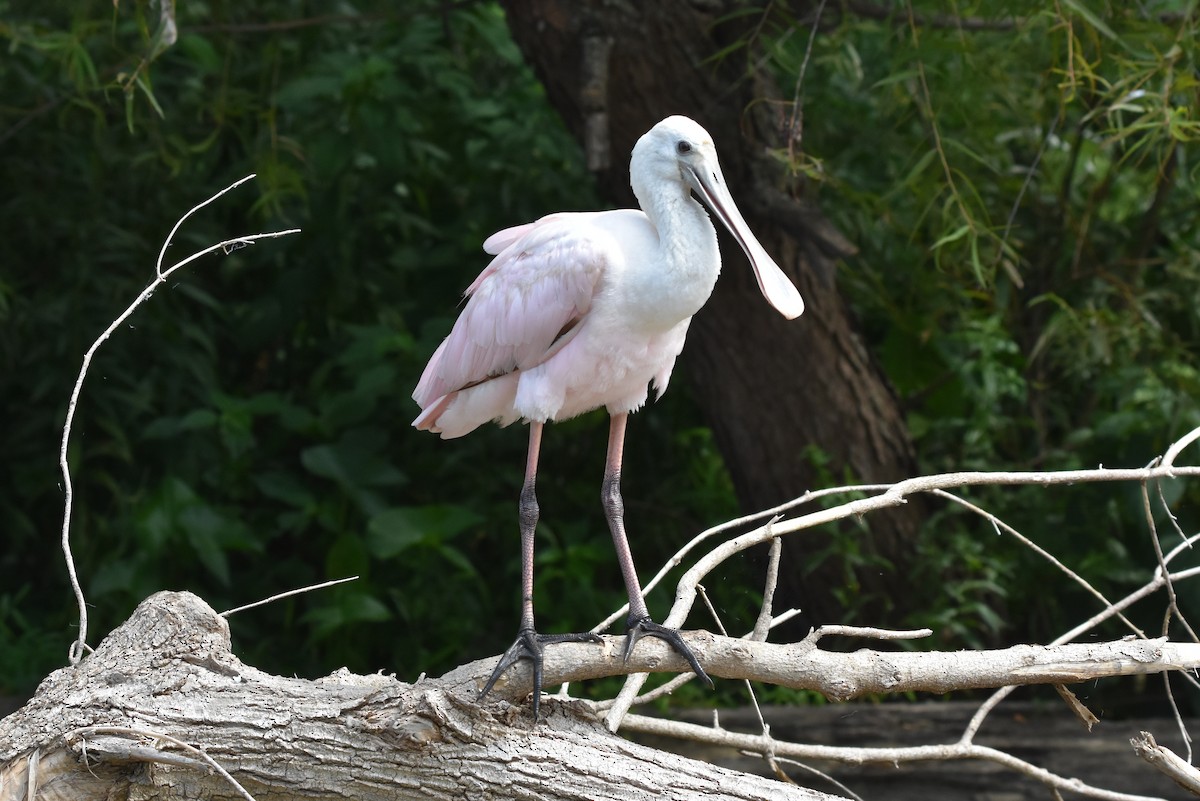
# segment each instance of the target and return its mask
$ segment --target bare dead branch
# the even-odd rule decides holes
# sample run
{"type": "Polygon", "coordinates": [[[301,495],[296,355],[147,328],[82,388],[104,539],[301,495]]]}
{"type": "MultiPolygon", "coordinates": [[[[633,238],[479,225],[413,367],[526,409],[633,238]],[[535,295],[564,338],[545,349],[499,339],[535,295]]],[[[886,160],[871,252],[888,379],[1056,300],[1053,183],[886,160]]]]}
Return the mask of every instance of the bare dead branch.
{"type": "Polygon", "coordinates": [[[1200,771],[1170,750],[1156,743],[1152,733],[1142,731],[1140,736],[1130,740],[1136,754],[1156,769],[1169,777],[1182,787],[1197,795],[1200,795],[1200,771]]]}
{"type": "Polygon", "coordinates": [[[764,584],[763,601],[750,638],[759,641],[766,641],[767,635],[771,626],[773,601],[778,579],[779,564],[782,550],[782,542],[779,538],[775,538],[771,540],[768,558],[768,564],[764,584]]]}
{"type": "Polygon", "coordinates": [[[348,582],[357,580],[360,576],[354,576],[328,581],[276,594],[264,599],[219,613],[223,617],[228,617],[234,614],[271,603],[277,600],[295,595],[326,588],[348,582]]]}
{"type": "Polygon", "coordinates": [[[1065,684],[1055,684],[1054,688],[1076,718],[1080,720],[1090,733],[1099,720],[1078,698],[1065,684]]]}
{"type": "Polygon", "coordinates": [[[68,652],[71,665],[77,665],[87,650],[88,616],[86,603],[78,577],[70,544],[70,527],[73,499],[73,490],[68,458],[68,451],[72,426],[77,405],[92,359],[100,347],[174,272],[207,254],[238,244],[247,245],[262,239],[285,236],[300,231],[295,229],[244,236],[218,243],[195,253],[180,261],[164,271],[162,265],[166,251],[182,223],[198,210],[212,203],[227,193],[254,178],[253,174],[237,181],[191,209],[179,219],[164,242],[155,268],[156,278],[101,334],[92,344],[86,352],[69,400],[60,448],[59,460],[64,492],[64,512],[61,533],[61,548],[64,555],[70,583],[76,599],[79,615],[78,636],[68,652]]]}
{"type": "MultiPolygon", "coordinates": [[[[1110,469],[1101,466],[1097,469],[1035,472],[994,472],[974,471],[923,476],[897,482],[878,494],[775,523],[769,529],[764,526],[724,542],[699,560],[682,576],[676,589],[674,604],[663,624],[677,628],[683,625],[696,597],[696,586],[715,568],[734,555],[779,535],[792,533],[903,504],[907,496],[917,493],[978,485],[1018,486],[1025,485],[1046,486],[1119,481],[1123,482],[1172,477],[1200,475],[1200,467],[1158,467],[1110,469]]],[[[645,677],[634,675],[629,678],[605,718],[610,729],[616,731],[645,681],[645,677]]],[[[1112,613],[1105,610],[1093,620],[1106,619],[1112,613]]],[[[844,493],[863,488],[842,487],[837,489],[844,493]]]]}
{"type": "Polygon", "coordinates": [[[1184,627],[1193,641],[1200,641],[1196,633],[1189,624],[1179,608],[1174,587],[1166,566],[1165,557],[1158,534],[1150,499],[1148,481],[1142,481],[1141,486],[1141,494],[1143,502],[1143,510],[1146,520],[1154,553],[1158,562],[1159,574],[1166,576],[1165,585],[1168,601],[1168,605],[1164,619],[1162,635],[1166,636],[1169,631],[1170,620],[1175,617],[1184,627]]]}
{"type": "MultiPolygon", "coordinates": [[[[146,739],[156,743],[166,743],[194,755],[198,759],[190,759],[165,752],[159,747],[146,748],[126,744],[120,751],[131,761],[156,762],[197,769],[209,769],[217,773],[231,785],[239,795],[248,801],[255,801],[254,797],[224,768],[203,750],[169,735],[153,731],[121,726],[90,726],[73,730],[64,737],[68,744],[79,741],[84,741],[91,735],[114,735],[127,738],[146,739]]],[[[31,793],[28,798],[35,798],[31,793]]]]}
{"type": "MultiPolygon", "coordinates": [[[[1003,531],[1016,539],[1024,546],[1040,556],[1110,609],[1114,606],[1108,599],[1081,576],[1069,568],[1053,555],[996,516],[976,505],[944,490],[934,490],[932,494],[945,498],[976,513],[988,520],[998,532],[1003,531]]],[[[1134,633],[1142,637],[1146,636],[1144,632],[1119,612],[1113,613],[1134,633]]]]}
{"type": "MultiPolygon", "coordinates": [[[[785,644],[763,643],[693,630],[683,636],[710,675],[728,679],[757,681],[795,689],[814,690],[833,700],[844,701],[869,695],[920,692],[940,694],[961,690],[1036,684],[1078,683],[1108,677],[1200,669],[1200,645],[1155,639],[1130,639],[1092,643],[1071,643],[1053,646],[1021,645],[1001,649],[970,651],[891,652],[863,649],[848,653],[821,650],[808,640],[785,644]]],[[[604,636],[602,649],[591,643],[565,643],[545,649],[544,672],[546,684],[649,672],[683,672],[689,669],[684,658],[660,640],[640,642],[627,661],[623,657],[624,637],[604,636]]],[[[522,700],[532,689],[532,670],[523,661],[510,669],[494,687],[493,695],[512,700],[522,700]]],[[[495,657],[470,663],[442,677],[452,687],[477,692],[494,667],[495,657]]]]}
{"type": "MultiPolygon", "coordinates": [[[[651,691],[635,698],[634,705],[649,703],[672,693],[677,689],[695,678],[695,673],[689,672],[675,676],[667,682],[651,691]]],[[[800,610],[793,608],[773,618],[770,623],[769,628],[774,628],[798,615],[800,610]]],[[[607,709],[613,704],[613,699],[594,702],[593,708],[599,711],[607,709]]],[[[758,641],[765,641],[765,638],[758,640],[753,631],[745,635],[742,639],[752,639],[758,641]]],[[[569,683],[562,685],[568,687],[569,683]]]]}
{"type": "MultiPolygon", "coordinates": [[[[773,745],[778,755],[799,759],[823,759],[855,764],[897,764],[922,761],[979,760],[993,762],[1035,779],[1056,790],[1067,790],[1087,797],[1112,801],[1162,801],[1154,797],[1115,792],[1092,786],[1078,779],[1062,777],[997,749],[966,743],[890,748],[866,748],[786,743],[776,741],[773,745]]],[[[737,733],[693,724],[638,715],[628,715],[623,726],[630,731],[684,739],[761,753],[766,744],[761,736],[737,733]]]]}
{"type": "Polygon", "coordinates": [[[867,638],[885,640],[898,640],[919,639],[932,636],[933,631],[927,628],[912,630],[891,630],[872,627],[864,627],[832,624],[819,627],[810,632],[803,642],[814,645],[822,638],[828,636],[841,636],[867,638]]]}

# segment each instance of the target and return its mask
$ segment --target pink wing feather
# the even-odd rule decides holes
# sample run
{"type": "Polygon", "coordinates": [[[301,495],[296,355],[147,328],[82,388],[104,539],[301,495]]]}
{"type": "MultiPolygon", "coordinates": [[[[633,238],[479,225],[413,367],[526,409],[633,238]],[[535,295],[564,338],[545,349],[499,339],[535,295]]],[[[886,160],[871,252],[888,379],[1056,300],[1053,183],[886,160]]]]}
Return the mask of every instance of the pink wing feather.
{"type": "Polygon", "coordinates": [[[412,396],[426,410],[450,393],[515,370],[532,368],[553,353],[555,342],[587,313],[612,247],[610,235],[590,225],[579,225],[585,214],[552,214],[535,222],[495,233],[484,244],[485,251],[498,254],[467,290],[467,303],[449,335],[434,353],[412,396]]]}

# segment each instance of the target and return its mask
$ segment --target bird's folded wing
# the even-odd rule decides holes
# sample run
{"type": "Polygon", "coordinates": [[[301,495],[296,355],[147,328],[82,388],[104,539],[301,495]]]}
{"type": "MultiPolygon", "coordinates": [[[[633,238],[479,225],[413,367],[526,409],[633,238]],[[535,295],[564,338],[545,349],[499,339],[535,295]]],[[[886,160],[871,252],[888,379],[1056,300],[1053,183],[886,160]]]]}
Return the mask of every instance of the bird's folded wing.
{"type": "Polygon", "coordinates": [[[534,223],[500,232],[489,239],[487,245],[503,245],[499,253],[467,290],[467,303],[452,330],[430,360],[414,392],[413,398],[423,409],[446,394],[502,374],[535,366],[552,353],[556,342],[584,317],[591,305],[597,285],[611,260],[620,256],[609,234],[587,223],[585,214],[553,214],[534,223]]]}

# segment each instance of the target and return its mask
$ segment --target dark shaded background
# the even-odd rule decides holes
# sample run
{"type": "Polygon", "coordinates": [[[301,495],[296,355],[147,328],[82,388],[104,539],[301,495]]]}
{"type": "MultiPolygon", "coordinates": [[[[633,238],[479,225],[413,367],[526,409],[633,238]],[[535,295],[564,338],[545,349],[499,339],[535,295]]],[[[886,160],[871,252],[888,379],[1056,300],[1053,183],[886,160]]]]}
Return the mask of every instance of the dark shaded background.
{"type": "MultiPolygon", "coordinates": [[[[186,223],[167,259],[237,234],[297,226],[304,234],[208,259],[184,271],[99,352],[83,394],[70,457],[77,490],[73,540],[92,613],[93,642],[156,588],[192,589],[223,609],[316,581],[357,574],[359,581],[240,614],[231,620],[239,653],[266,670],[304,675],[385,669],[407,679],[502,649],[516,620],[518,575],[515,509],[526,437],[521,429],[483,430],[450,444],[411,430],[411,386],[456,312],[457,296],[487,261],[478,246],[491,231],[556,210],[604,207],[623,184],[628,141],[646,122],[615,127],[613,167],[595,184],[573,135],[570,71],[543,59],[538,74],[563,80],[546,92],[521,56],[501,9],[489,3],[362,4],[333,12],[280,0],[269,3],[180,5],[177,42],[163,48],[158,5],[0,4],[8,55],[0,64],[0,227],[0,538],[0,690],[21,694],[64,660],[75,618],[57,546],[62,500],[56,461],[64,409],[83,351],[149,281],[161,241],[182,212],[251,171],[259,178],[186,223]]],[[[703,110],[748,210],[800,280],[837,302],[843,326],[918,471],[1142,465],[1197,423],[1195,123],[1174,110],[1195,102],[1193,20],[1163,8],[1110,9],[1104,18],[1038,16],[1030,4],[977,2],[960,12],[987,25],[828,8],[799,3],[769,13],[687,6],[691,71],[656,83],[697,81],[717,97],[703,110]],[[802,203],[804,226],[775,207],[771,195],[802,203]],[[1131,89],[1161,87],[1130,102],[1131,89]]],[[[934,627],[947,648],[1050,638],[1097,607],[1045,563],[963,513],[933,503],[910,527],[903,563],[876,545],[874,520],[796,545],[796,594],[821,599],[820,620],[934,627]]],[[[732,408],[712,346],[699,346],[663,400],[632,420],[625,476],[630,529],[644,576],[697,531],[755,504],[746,468],[799,470],[792,493],[871,478],[864,465],[839,456],[836,425],[781,430],[753,395],[732,408]]],[[[543,457],[537,591],[541,623],[562,630],[590,627],[624,597],[598,503],[606,421],[594,414],[550,429],[543,457]]],[[[972,493],[1114,597],[1141,582],[1153,563],[1136,487],[972,493]]],[[[553,25],[566,44],[541,55],[573,59],[571,43],[596,30],[616,37],[637,19],[600,16],[592,5],[539,3],[510,21],[527,50],[553,25]]],[[[769,344],[743,349],[744,374],[832,386],[837,364],[769,344]]],[[[707,585],[731,630],[753,625],[758,569],[747,559],[707,585]]],[[[851,428],[863,408],[854,395],[809,393],[807,403],[851,428]]],[[[717,304],[700,314],[693,349],[728,321],[717,304]]],[[[1175,483],[1164,489],[1189,533],[1193,506],[1175,483]]],[[[743,267],[729,249],[718,305],[743,267]]],[[[1160,603],[1134,612],[1153,632],[1162,624],[1160,603]]]]}

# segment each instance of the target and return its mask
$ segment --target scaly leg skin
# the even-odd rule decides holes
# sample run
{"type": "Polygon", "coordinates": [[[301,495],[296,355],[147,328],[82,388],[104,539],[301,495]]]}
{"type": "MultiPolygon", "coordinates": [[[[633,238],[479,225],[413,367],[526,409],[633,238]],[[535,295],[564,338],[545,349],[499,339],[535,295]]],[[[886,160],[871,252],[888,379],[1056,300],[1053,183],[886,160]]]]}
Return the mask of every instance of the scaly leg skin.
{"type": "Polygon", "coordinates": [[[514,642],[502,656],[477,700],[481,702],[491,690],[498,679],[506,670],[522,659],[531,659],[533,670],[532,712],[535,723],[540,719],[540,699],[543,677],[543,653],[545,645],[566,642],[602,642],[599,636],[591,632],[549,635],[539,634],[531,628],[522,628],[514,642]]]}
{"type": "Polygon", "coordinates": [[[620,490],[620,473],[627,414],[618,414],[611,417],[608,454],[602,492],[602,500],[629,597],[629,615],[627,621],[627,638],[623,657],[627,661],[638,640],[647,635],[662,639],[687,660],[695,674],[710,687],[714,687],[712,680],[703,669],[692,650],[683,640],[679,631],[653,622],[650,618],[638,580],[623,521],[623,501],[620,490]]]}
{"type": "Polygon", "coordinates": [[[535,492],[537,466],[543,423],[530,423],[530,439],[525,478],[520,499],[520,523],[522,546],[522,580],[523,600],[520,626],[517,638],[502,656],[477,700],[481,701],[486,697],[502,674],[521,659],[530,659],[533,664],[533,682],[532,711],[535,722],[539,719],[543,669],[543,651],[546,644],[566,642],[602,642],[598,635],[591,633],[544,635],[536,633],[534,625],[533,598],[534,537],[540,511],[535,492]]]}
{"type": "Polygon", "coordinates": [[[696,676],[706,683],[710,689],[714,689],[714,683],[704,670],[690,647],[683,641],[680,631],[656,623],[647,615],[636,617],[631,613],[627,621],[627,638],[623,658],[627,662],[636,643],[644,636],[656,637],[665,641],[677,652],[687,660],[696,676]]]}

